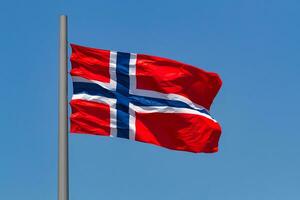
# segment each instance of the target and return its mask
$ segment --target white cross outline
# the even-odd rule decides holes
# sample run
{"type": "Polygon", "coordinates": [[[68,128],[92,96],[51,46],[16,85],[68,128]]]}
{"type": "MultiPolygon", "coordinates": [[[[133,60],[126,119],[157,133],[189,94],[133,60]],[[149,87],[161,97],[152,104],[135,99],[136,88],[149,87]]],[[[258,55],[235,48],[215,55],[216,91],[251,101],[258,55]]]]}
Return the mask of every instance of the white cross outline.
{"type": "MultiPolygon", "coordinates": [[[[203,109],[207,111],[204,107],[193,102],[187,98],[181,95],[169,93],[169,94],[162,93],[155,91],[141,89],[137,89],[136,84],[136,68],[137,54],[133,53],[130,53],[129,68],[129,94],[148,97],[156,98],[160,99],[180,101],[185,103],[193,109],[187,108],[179,108],[167,106],[137,106],[129,102],[129,139],[135,140],[136,130],[136,116],[135,112],[146,113],[183,113],[199,115],[203,116],[210,119],[215,122],[218,122],[210,116],[204,113],[194,110],[194,109],[198,109],[202,110],[203,109]]],[[[72,100],[79,99],[101,103],[109,105],[110,109],[110,137],[117,137],[117,121],[116,98],[108,98],[103,96],[84,94],[73,94],[72,100]]],[[[109,83],[105,83],[98,81],[94,80],[90,80],[79,76],[72,76],[73,82],[81,82],[94,83],[99,85],[104,88],[112,91],[116,91],[117,80],[116,79],[116,74],[117,52],[113,51],[110,51],[109,67],[110,81],[109,83]]]]}

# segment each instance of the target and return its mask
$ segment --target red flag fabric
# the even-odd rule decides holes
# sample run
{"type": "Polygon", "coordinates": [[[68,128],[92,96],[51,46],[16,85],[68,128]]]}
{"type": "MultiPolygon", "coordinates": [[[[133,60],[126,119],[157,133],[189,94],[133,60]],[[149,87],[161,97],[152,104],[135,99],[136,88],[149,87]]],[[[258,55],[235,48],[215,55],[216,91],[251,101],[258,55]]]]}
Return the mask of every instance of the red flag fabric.
{"type": "Polygon", "coordinates": [[[218,143],[221,133],[221,128],[217,121],[210,115],[209,109],[222,84],[220,77],[215,73],[205,71],[190,65],[164,58],[141,54],[119,52],[86,47],[72,44],[72,53],[71,58],[72,68],[71,73],[73,81],[73,96],[70,103],[72,108],[71,121],[71,133],[77,133],[90,134],[123,138],[152,144],[170,149],[199,153],[200,152],[210,153],[218,151],[218,143]]]}

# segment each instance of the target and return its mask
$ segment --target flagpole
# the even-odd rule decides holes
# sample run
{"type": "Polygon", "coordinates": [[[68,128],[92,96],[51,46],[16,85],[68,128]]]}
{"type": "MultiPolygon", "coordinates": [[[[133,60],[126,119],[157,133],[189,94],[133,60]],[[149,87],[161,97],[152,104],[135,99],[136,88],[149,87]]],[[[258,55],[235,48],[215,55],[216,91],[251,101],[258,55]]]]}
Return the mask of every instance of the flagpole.
{"type": "Polygon", "coordinates": [[[60,19],[60,29],[59,60],[59,118],[59,125],[58,160],[58,200],[68,200],[69,198],[68,170],[68,104],[67,91],[68,91],[67,84],[68,86],[67,77],[68,66],[67,61],[68,56],[67,53],[67,44],[68,46],[67,37],[67,16],[61,14],[60,19]]]}

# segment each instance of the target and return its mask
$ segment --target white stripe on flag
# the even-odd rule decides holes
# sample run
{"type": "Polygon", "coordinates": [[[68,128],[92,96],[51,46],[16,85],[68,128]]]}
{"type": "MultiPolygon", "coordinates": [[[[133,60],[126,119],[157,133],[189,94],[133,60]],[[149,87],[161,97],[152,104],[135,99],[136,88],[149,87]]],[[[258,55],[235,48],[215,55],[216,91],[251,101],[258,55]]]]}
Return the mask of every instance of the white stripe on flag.
{"type": "Polygon", "coordinates": [[[166,106],[138,106],[130,103],[129,105],[129,109],[135,111],[135,112],[146,113],[184,113],[198,115],[203,116],[212,120],[215,122],[217,121],[210,116],[206,114],[193,109],[187,108],[181,108],[166,106]]]}

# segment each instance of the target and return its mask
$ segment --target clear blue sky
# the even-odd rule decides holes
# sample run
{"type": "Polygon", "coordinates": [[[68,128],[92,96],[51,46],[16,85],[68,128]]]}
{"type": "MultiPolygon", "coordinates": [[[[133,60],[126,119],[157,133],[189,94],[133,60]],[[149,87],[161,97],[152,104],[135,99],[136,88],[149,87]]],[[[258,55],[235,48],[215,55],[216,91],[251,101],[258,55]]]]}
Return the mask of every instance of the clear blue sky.
{"type": "Polygon", "coordinates": [[[32,0],[26,1],[6,0],[1,2],[0,23],[1,92],[0,97],[0,200],[54,200],[57,195],[57,134],[58,38],[59,14],[66,13],[69,17],[69,41],[78,44],[107,49],[150,54],[167,57],[195,65],[210,71],[218,72],[223,80],[223,86],[212,107],[212,115],[222,124],[223,132],[220,141],[220,151],[215,154],[196,154],[172,151],[150,145],[118,139],[85,135],[70,135],[70,200],[96,200],[100,199],[115,200],[129,199],[134,200],[182,200],[186,199],[225,200],[300,200],[300,115],[300,4],[299,0],[273,1],[252,0],[186,1],[165,0],[131,1],[68,0],[62,1],[50,0],[46,1],[32,0]]]}

